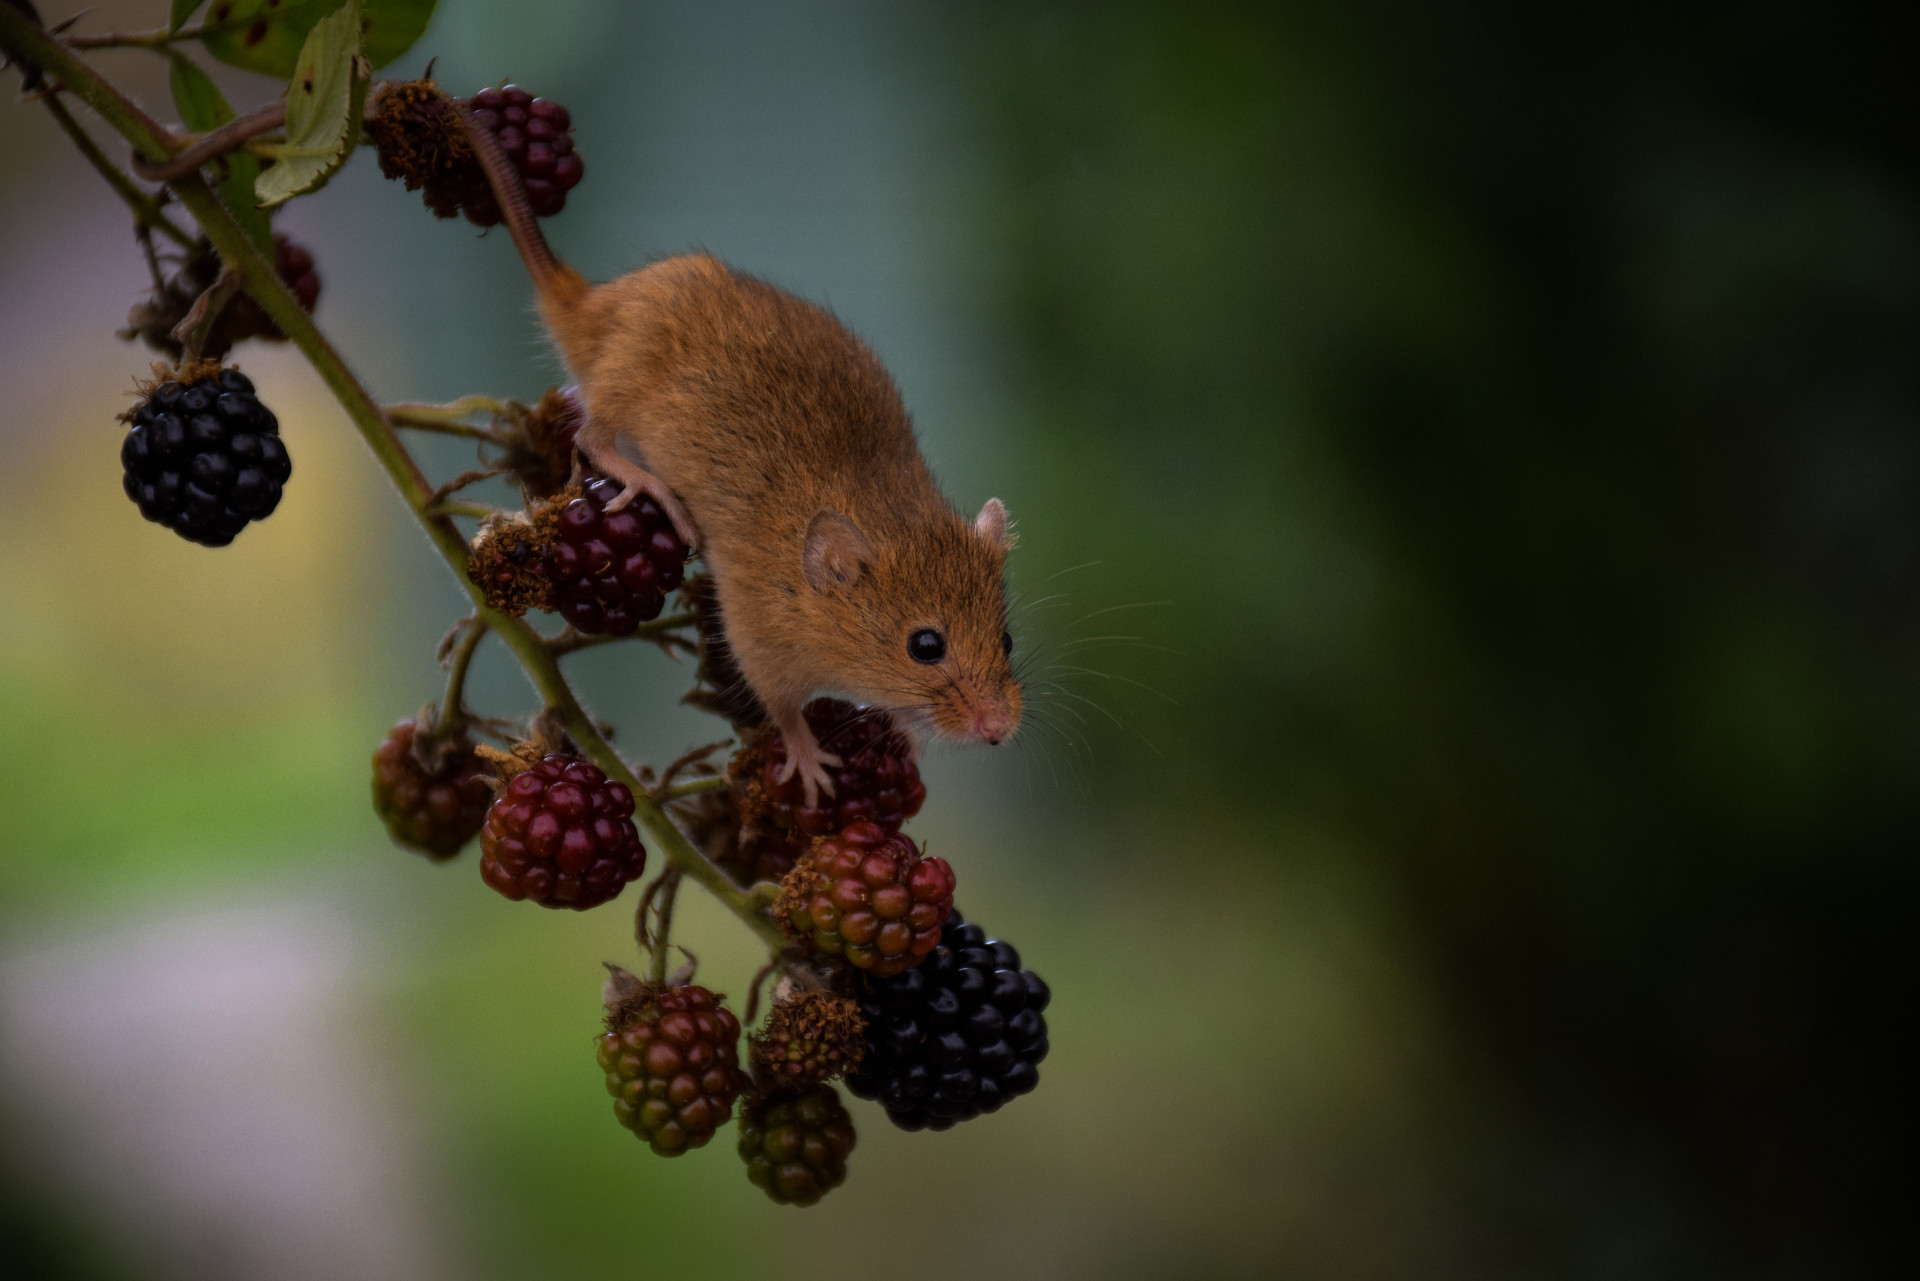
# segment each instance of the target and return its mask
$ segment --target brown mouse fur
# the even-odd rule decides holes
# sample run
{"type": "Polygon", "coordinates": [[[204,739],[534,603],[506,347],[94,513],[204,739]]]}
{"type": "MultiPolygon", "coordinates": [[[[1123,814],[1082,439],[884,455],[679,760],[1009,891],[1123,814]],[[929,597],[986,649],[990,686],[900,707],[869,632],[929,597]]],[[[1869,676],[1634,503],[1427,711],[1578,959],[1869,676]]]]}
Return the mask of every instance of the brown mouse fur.
{"type": "Polygon", "coordinates": [[[669,258],[597,287],[553,258],[526,203],[516,174],[483,128],[473,126],[474,144],[538,291],[541,315],[579,384],[589,415],[577,444],[599,469],[628,486],[622,502],[643,491],[659,499],[713,571],[726,634],[739,667],[789,744],[789,770],[799,769],[811,793],[834,761],[814,740],[800,709],[819,690],[842,692],[962,740],[1000,743],[1017,729],[1024,701],[1008,657],[1003,569],[1011,544],[1004,507],[995,498],[969,523],[941,496],[920,453],[898,390],[874,353],[828,312],[701,254],[669,258]],[[943,633],[946,655],[930,665],[911,658],[907,638],[927,627],[943,633]]]}

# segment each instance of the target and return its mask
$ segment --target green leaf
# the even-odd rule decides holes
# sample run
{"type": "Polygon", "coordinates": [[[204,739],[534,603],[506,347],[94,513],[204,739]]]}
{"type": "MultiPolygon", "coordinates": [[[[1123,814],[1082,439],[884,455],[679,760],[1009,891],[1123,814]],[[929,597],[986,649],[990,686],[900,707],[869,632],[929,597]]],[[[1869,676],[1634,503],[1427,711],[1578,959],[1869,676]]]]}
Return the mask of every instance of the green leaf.
{"type": "MultiPolygon", "coordinates": [[[[170,82],[174,100],[184,126],[192,132],[207,132],[231,121],[236,115],[215,83],[200,66],[179,52],[170,53],[170,82]]],[[[258,157],[244,150],[231,153],[216,164],[219,175],[214,184],[222,199],[253,242],[264,250],[271,249],[271,225],[269,215],[258,204],[254,189],[262,170],[258,157]]]]}
{"type": "Polygon", "coordinates": [[[362,0],[349,0],[314,25],[303,44],[287,92],[287,117],[284,143],[265,149],[275,162],[261,174],[255,189],[261,203],[269,208],[322,185],[342,163],[358,139],[366,90],[372,70],[361,50],[362,0]]]}
{"type": "MultiPolygon", "coordinates": [[[[214,57],[236,67],[280,77],[291,76],[307,35],[319,21],[340,8],[342,0],[215,0],[203,22],[203,44],[214,57]]],[[[362,26],[365,36],[363,52],[375,68],[386,65],[409,49],[424,31],[434,11],[436,0],[364,0],[362,26]]]]}
{"type": "Polygon", "coordinates": [[[170,81],[173,98],[183,124],[189,131],[198,133],[213,130],[235,118],[235,113],[209,75],[188,57],[174,51],[170,56],[170,81]]]}
{"type": "Polygon", "coordinates": [[[192,14],[206,0],[172,0],[171,13],[168,28],[169,33],[178,31],[192,14]]]}

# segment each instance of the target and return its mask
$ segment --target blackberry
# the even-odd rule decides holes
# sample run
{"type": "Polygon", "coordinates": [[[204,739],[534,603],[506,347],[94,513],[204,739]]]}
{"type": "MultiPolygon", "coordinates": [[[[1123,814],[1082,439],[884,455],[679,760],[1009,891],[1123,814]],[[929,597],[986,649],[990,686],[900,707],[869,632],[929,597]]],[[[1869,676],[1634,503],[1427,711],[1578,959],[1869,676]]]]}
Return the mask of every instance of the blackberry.
{"type": "Polygon", "coordinates": [[[803,782],[797,773],[783,782],[777,777],[787,758],[784,742],[775,730],[765,742],[760,781],[771,817],[787,827],[816,837],[836,832],[857,821],[871,821],[891,833],[919,811],[927,794],[912,756],[912,743],[885,711],[821,697],[805,708],[806,721],[823,748],[841,757],[844,764],[831,770],[833,795],[820,795],[814,807],[806,807],[803,782]]]}
{"type": "Polygon", "coordinates": [[[665,988],[616,972],[616,982],[625,979],[609,1011],[607,1030],[598,1040],[598,1059],[618,1120],[662,1155],[671,1156],[704,1145],[731,1114],[734,1101],[746,1084],[736,1054],[741,1025],[715,994],[697,985],[665,988]]]}
{"type": "Polygon", "coordinates": [[[739,1123],[738,1151],[746,1164],[749,1179],[777,1203],[810,1206],[846,1179],[846,1158],[857,1142],[852,1121],[833,1087],[820,1084],[797,1098],[754,1097],[743,1108],[739,1123]]]}
{"type": "Polygon", "coordinates": [[[1020,968],[1020,957],[1009,943],[988,939],[979,926],[965,923],[957,910],[950,916],[944,940],[919,967],[891,978],[868,977],[861,1007],[867,1021],[866,1054],[859,1069],[846,1080],[855,1097],[879,1101],[895,1124],[905,1130],[941,1129],[993,1110],[1038,1085],[1038,1066],[1050,1048],[1043,1013],[1051,996],[1046,984],[1034,973],[1020,968]]]}
{"type": "Polygon", "coordinates": [[[624,636],[660,614],[666,595],[681,586],[688,549],[672,528],[669,518],[650,497],[640,496],[620,511],[608,513],[605,507],[623,491],[616,482],[593,476],[580,493],[538,524],[551,531],[548,553],[551,607],[581,632],[624,636]]]}
{"type": "Polygon", "coordinates": [[[420,735],[413,719],[399,721],[374,752],[372,790],[376,809],[395,843],[423,854],[437,862],[453,858],[480,831],[493,796],[472,743],[462,734],[434,742],[420,735]]]}
{"type": "Polygon", "coordinates": [[[634,801],[630,791],[585,760],[554,753],[513,777],[499,791],[481,829],[482,876],[488,885],[511,900],[531,899],[547,907],[585,910],[613,899],[644,871],[645,852],[632,819],[634,801]]]}
{"type": "MultiPolygon", "coordinates": [[[[120,338],[139,339],[176,362],[184,351],[172,334],[201,294],[215,282],[220,272],[220,261],[209,243],[202,241],[186,256],[177,270],[151,296],[130,309],[127,328],[117,331],[120,338]]],[[[286,336],[250,296],[242,292],[231,299],[205,336],[200,353],[204,359],[219,360],[237,343],[252,338],[285,342],[286,336]]],[[[277,233],[273,239],[275,270],[306,312],[314,311],[320,291],[320,280],[310,251],[277,233]]]]}
{"type": "Polygon", "coordinates": [[[769,1095],[794,1095],[855,1069],[864,1054],[865,1024],[855,1001],[825,991],[806,991],[776,1001],[762,1029],[750,1036],[750,1059],[756,1086],[761,1093],[769,1095]]]}
{"type": "Polygon", "coordinates": [[[918,964],[941,941],[943,924],[951,913],[955,877],[943,859],[922,856],[909,838],[865,821],[855,821],[836,836],[819,838],[785,879],[774,913],[785,931],[816,953],[841,957],[853,966],[880,976],[894,975],[918,964]]]}
{"type": "Polygon", "coordinates": [[[250,522],[264,519],[275,510],[292,468],[279,434],[277,418],[257,399],[252,382],[236,369],[223,369],[185,380],[161,381],[128,416],[131,426],[122,444],[123,488],[145,518],[164,525],[190,541],[211,547],[226,546],[250,522]]]}
{"type": "MultiPolygon", "coordinates": [[[[583,163],[574,150],[568,109],[546,98],[535,98],[516,85],[481,90],[468,100],[474,123],[491,131],[505,154],[520,173],[532,212],[541,218],[558,214],[564,207],[567,193],[583,178],[583,163]]],[[[468,220],[484,228],[501,222],[501,212],[491,193],[483,189],[465,200],[464,211],[468,220]]]]}

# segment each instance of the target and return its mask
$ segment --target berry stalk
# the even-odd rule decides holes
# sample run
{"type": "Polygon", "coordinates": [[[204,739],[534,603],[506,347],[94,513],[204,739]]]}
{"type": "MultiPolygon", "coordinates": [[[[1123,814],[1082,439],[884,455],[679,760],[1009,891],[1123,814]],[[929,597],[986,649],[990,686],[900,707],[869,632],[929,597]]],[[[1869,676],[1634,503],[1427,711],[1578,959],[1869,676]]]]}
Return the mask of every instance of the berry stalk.
{"type": "MultiPolygon", "coordinates": [[[[635,821],[669,863],[723,902],[778,956],[787,946],[784,936],[751,894],[743,891],[692,846],[648,794],[647,789],[585,714],[542,636],[524,621],[490,609],[466,574],[467,542],[449,517],[430,511],[435,493],[377,403],[206,182],[195,171],[168,184],[247,291],[315,369],[374,454],[430,540],[472,598],[481,623],[497,634],[515,655],[543,702],[555,711],[569,737],[609,777],[635,793],[635,821]]],[[[0,3],[0,47],[12,60],[38,67],[84,101],[149,161],[163,161],[177,151],[177,140],[88,65],[15,8],[0,3]]]]}

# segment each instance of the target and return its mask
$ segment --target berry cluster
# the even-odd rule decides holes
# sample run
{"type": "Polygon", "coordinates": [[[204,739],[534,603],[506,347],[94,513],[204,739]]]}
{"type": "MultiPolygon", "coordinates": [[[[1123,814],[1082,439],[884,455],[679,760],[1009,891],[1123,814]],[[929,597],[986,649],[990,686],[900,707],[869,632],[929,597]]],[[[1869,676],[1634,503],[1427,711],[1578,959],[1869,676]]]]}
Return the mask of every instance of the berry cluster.
{"type": "MultiPolygon", "coordinates": [[[[565,107],[546,98],[535,98],[516,85],[481,90],[468,101],[473,123],[490,131],[522,177],[529,204],[536,217],[552,216],[562,211],[568,194],[585,175],[582,160],[574,151],[570,114],[565,107]]],[[[473,194],[465,204],[465,216],[477,226],[492,226],[501,221],[501,210],[489,191],[473,194]]]]}
{"type": "Polygon", "coordinates": [[[145,518],[164,525],[189,540],[210,547],[227,546],[251,521],[262,520],[275,510],[291,470],[291,461],[279,437],[277,418],[257,399],[252,382],[236,369],[224,369],[197,377],[162,381],[128,415],[131,426],[122,444],[123,487],[145,518]]]}
{"type": "Polygon", "coordinates": [[[927,793],[912,757],[912,744],[884,712],[822,697],[809,703],[803,714],[822,748],[842,758],[842,764],[830,770],[833,786],[831,795],[821,794],[810,808],[806,803],[803,782],[797,772],[784,780],[779,777],[788,759],[783,738],[774,730],[766,742],[760,781],[771,816],[784,827],[811,836],[827,835],[860,820],[875,823],[888,832],[898,831],[923,805],[927,793]]]}
{"type": "Polygon", "coordinates": [[[906,1130],[942,1129],[992,1110],[1038,1085],[1038,1067],[1049,1049],[1044,1012],[1050,997],[1048,986],[1033,972],[1021,969],[1019,955],[1009,943],[988,939],[979,926],[964,923],[956,910],[948,922],[948,936],[919,967],[890,978],[869,978],[861,1009],[867,1021],[866,1056],[846,1084],[857,1097],[878,1100],[896,1125],[906,1130]]]}
{"type": "Polygon", "coordinates": [[[618,1120],[660,1154],[669,1156],[703,1146],[729,1117],[746,1080],[737,1063],[738,1021],[715,994],[697,985],[670,987],[635,983],[617,995],[608,1016],[608,1030],[599,1038],[598,1059],[618,1120]]]}
{"type": "Polygon", "coordinates": [[[817,954],[837,957],[875,976],[895,975],[921,962],[941,940],[941,927],[951,913],[955,876],[943,859],[922,856],[909,838],[862,819],[852,823],[835,836],[821,837],[785,879],[776,912],[784,929],[817,954]]]}
{"type": "Polygon", "coordinates": [[[506,783],[488,813],[481,831],[483,880],[511,900],[529,899],[548,907],[585,910],[611,900],[644,871],[645,853],[633,821],[634,800],[628,789],[587,761],[553,752],[506,783]]]}
{"type": "Polygon", "coordinates": [[[666,594],[681,586],[688,551],[666,515],[650,497],[639,497],[617,512],[606,510],[622,491],[618,484],[597,476],[587,481],[581,494],[564,503],[550,523],[552,537],[547,549],[551,607],[582,633],[626,635],[661,613],[666,594]]]}
{"type": "Polygon", "coordinates": [[[472,744],[462,733],[436,741],[420,733],[413,719],[400,721],[377,748],[373,760],[373,790],[375,806],[394,842],[441,862],[452,858],[480,831],[494,796],[472,744]]]}

